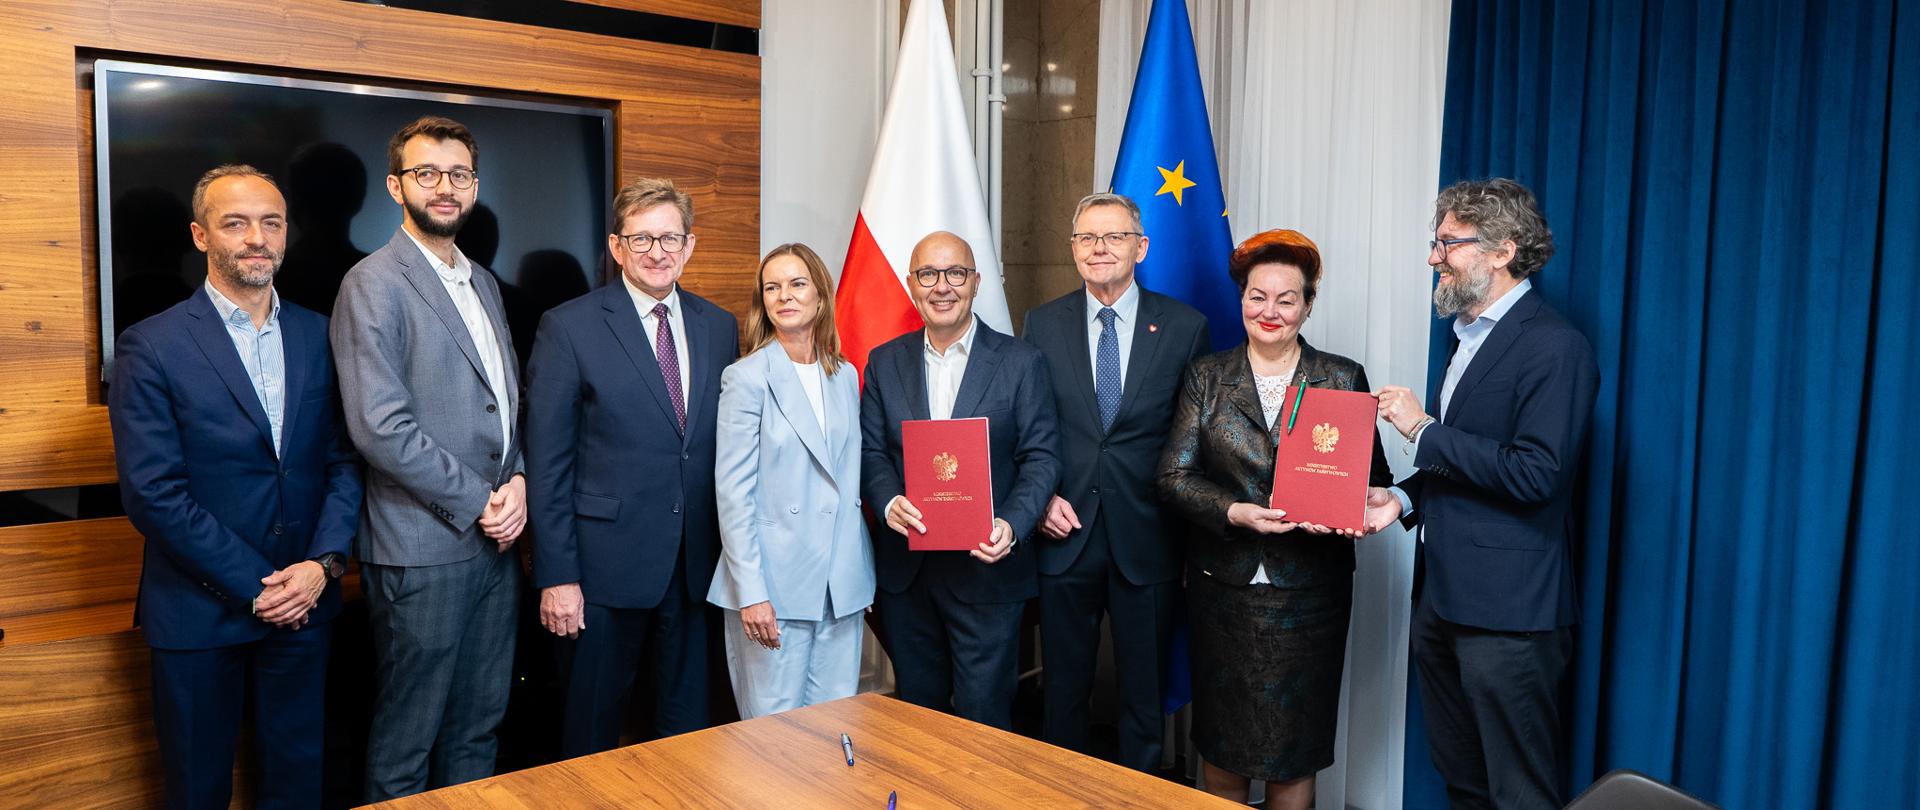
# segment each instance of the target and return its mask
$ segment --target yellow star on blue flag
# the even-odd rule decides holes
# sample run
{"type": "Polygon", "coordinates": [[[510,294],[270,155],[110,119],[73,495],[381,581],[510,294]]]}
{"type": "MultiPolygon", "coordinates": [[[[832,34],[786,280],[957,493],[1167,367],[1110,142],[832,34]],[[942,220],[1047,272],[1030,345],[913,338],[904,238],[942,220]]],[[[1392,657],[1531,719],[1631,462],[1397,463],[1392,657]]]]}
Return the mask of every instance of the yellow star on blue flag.
{"type": "Polygon", "coordinates": [[[1184,177],[1185,161],[1181,160],[1172,171],[1162,167],[1155,166],[1162,177],[1163,183],[1155,193],[1155,196],[1171,193],[1175,196],[1176,205],[1183,205],[1183,191],[1198,184],[1184,177]]]}
{"type": "Polygon", "coordinates": [[[1185,3],[1180,0],[1155,0],[1152,5],[1113,176],[1113,191],[1128,196],[1140,207],[1143,230],[1152,241],[1153,251],[1135,270],[1141,287],[1184,301],[1208,316],[1211,345],[1221,350],[1245,339],[1239,312],[1239,291],[1226,272],[1232,244],[1224,194],[1185,3]]]}

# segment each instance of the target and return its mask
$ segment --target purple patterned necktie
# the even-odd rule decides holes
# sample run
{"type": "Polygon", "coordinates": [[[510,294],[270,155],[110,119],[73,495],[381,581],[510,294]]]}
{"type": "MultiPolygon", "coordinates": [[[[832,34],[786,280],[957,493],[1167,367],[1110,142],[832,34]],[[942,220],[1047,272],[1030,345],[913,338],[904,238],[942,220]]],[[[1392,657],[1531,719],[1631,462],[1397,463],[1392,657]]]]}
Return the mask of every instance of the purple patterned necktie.
{"type": "Polygon", "coordinates": [[[686,408],[679,367],[678,354],[668,317],[668,309],[664,303],[657,303],[651,313],[656,320],[656,334],[655,345],[658,364],[661,370],[678,423],[679,430],[684,433],[686,422],[686,408]]]}

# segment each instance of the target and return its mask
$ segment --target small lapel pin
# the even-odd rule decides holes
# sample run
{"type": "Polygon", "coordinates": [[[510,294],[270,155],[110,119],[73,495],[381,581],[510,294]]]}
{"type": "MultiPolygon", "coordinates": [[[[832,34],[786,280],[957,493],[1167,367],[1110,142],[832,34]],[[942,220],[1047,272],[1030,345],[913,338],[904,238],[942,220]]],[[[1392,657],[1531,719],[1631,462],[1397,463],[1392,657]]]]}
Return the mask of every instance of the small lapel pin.
{"type": "Polygon", "coordinates": [[[1157,324],[1152,324],[1150,323],[1148,328],[1150,333],[1158,332],[1157,324]]]}

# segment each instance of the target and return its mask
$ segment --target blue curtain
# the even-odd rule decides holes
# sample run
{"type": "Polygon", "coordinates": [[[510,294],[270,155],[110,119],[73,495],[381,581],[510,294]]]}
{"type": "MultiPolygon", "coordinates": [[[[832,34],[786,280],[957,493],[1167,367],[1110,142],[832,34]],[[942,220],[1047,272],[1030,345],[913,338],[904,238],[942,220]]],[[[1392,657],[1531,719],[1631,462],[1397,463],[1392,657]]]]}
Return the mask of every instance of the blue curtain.
{"type": "MultiPolygon", "coordinates": [[[[1730,808],[1909,807],[1920,801],[1920,536],[1920,490],[1903,480],[1920,455],[1920,0],[1720,0],[1541,2],[1534,0],[1455,0],[1451,27],[1440,182],[1498,175],[1515,177],[1539,194],[1560,251],[1534,284],[1589,334],[1604,376],[1579,497],[1581,618],[1568,702],[1569,798],[1610,768],[1637,768],[1730,808]]],[[[1444,807],[1416,719],[1408,752],[1407,807],[1444,807]]],[[[1436,323],[1433,374],[1442,373],[1446,343],[1436,323]]]]}

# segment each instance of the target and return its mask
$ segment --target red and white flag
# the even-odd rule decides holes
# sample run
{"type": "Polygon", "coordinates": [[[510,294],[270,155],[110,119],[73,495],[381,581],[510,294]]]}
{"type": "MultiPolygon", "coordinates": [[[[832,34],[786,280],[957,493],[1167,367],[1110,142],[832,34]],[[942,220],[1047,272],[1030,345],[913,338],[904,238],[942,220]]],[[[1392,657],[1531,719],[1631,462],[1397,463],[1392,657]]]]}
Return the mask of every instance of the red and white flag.
{"type": "Polygon", "coordinates": [[[959,80],[943,5],[935,0],[912,0],[904,27],[898,62],[869,175],[836,294],[836,316],[844,354],[862,372],[870,351],[886,341],[924,325],[908,295],[908,263],[913,245],[932,231],[950,231],[968,241],[981,277],[972,311],[997,331],[1012,334],[1002,277],[960,94],[959,80]]]}

